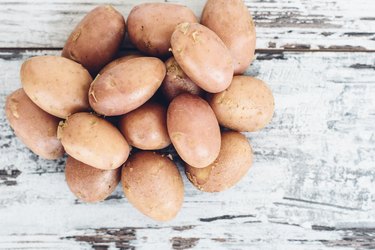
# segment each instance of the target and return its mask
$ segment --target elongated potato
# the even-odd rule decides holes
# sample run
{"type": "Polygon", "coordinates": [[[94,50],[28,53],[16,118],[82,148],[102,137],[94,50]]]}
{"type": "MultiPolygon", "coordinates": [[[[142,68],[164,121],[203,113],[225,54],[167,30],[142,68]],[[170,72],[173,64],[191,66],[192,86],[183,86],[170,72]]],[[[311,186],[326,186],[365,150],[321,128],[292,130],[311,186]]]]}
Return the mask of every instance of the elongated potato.
{"type": "Polygon", "coordinates": [[[68,116],[77,112],[90,110],[89,104],[87,95],[92,79],[88,71],[79,64],[66,58],[54,56],[37,56],[27,60],[22,64],[21,71],[21,81],[25,92],[33,102],[46,112],[58,117],[65,118],[68,116]]]}
{"type": "Polygon", "coordinates": [[[202,14],[201,23],[205,26],[212,30],[221,38],[232,54],[234,65],[234,72],[236,75],[244,73],[245,71],[252,61],[254,57],[256,42],[256,33],[254,23],[251,14],[243,2],[243,0],[208,0],[205,6],[202,14]]]}
{"type": "Polygon", "coordinates": [[[167,124],[169,135],[174,146],[180,157],[188,164],[197,168],[201,168],[206,167],[216,159],[219,153],[221,141],[220,130],[217,120],[214,113],[206,101],[197,96],[185,93],[176,97],[170,104],[167,113],[167,124]]]}
{"type": "Polygon", "coordinates": [[[173,54],[176,60],[182,69],[190,79],[200,87],[210,93],[216,93],[225,90],[230,84],[233,77],[234,70],[232,57],[226,46],[214,32],[202,25],[195,23],[182,23],[177,26],[171,37],[171,45],[173,54]]]}
{"type": "Polygon", "coordinates": [[[142,55],[138,54],[132,54],[130,55],[124,56],[117,59],[109,63],[103,68],[101,70],[99,73],[101,75],[106,71],[107,71],[113,68],[119,64],[123,63],[135,58],[142,57],[142,55]]]}
{"type": "Polygon", "coordinates": [[[117,186],[120,181],[121,175],[121,168],[110,170],[103,170],[92,167],[81,162],[70,156],[67,159],[65,169],[65,177],[69,188],[74,195],[79,199],[86,202],[97,202],[101,201],[105,199],[115,190],[117,186]]]}
{"type": "Polygon", "coordinates": [[[211,95],[208,99],[211,106],[215,113],[218,120],[221,125],[234,130],[242,132],[251,132],[259,130],[263,128],[271,121],[274,111],[274,98],[270,89],[263,81],[249,76],[235,76],[232,83],[228,89],[220,93],[211,95]]]}
{"type": "Polygon", "coordinates": [[[87,14],[83,19],[76,27],[69,37],[62,52],[62,56],[75,61],[83,65],[93,76],[105,65],[112,60],[119,49],[125,35],[125,22],[122,15],[110,5],[106,5],[97,7],[87,14]]]}
{"type": "Polygon", "coordinates": [[[221,149],[218,158],[206,168],[196,168],[186,165],[186,173],[188,178],[193,184],[195,186],[202,191],[209,192],[218,192],[223,191],[233,186],[243,178],[248,171],[252,164],[252,160],[253,158],[251,146],[245,136],[237,132],[228,131],[222,133],[221,149]]]}
{"type": "Polygon", "coordinates": [[[106,170],[115,169],[121,166],[125,162],[129,155],[130,149],[127,142],[118,129],[104,119],[100,118],[93,114],[87,113],[77,113],[67,118],[69,119],[59,125],[58,136],[67,153],[79,161],[95,168],[106,170]]]}
{"type": "Polygon", "coordinates": [[[59,122],[59,118],[53,116],[47,113],[34,104],[25,93],[23,89],[18,89],[7,97],[5,108],[6,116],[10,125],[19,139],[32,151],[36,154],[46,159],[57,159],[63,156],[64,150],[60,142],[57,138],[57,129],[59,122]]]}
{"type": "Polygon", "coordinates": [[[175,164],[168,158],[152,152],[146,151],[144,152],[139,152],[131,155],[122,170],[122,185],[125,195],[130,203],[141,212],[145,215],[157,221],[165,221],[173,219],[181,209],[184,197],[184,188],[181,176],[175,164]]]}
{"type": "Polygon", "coordinates": [[[147,150],[157,150],[162,149],[168,146],[171,142],[168,134],[166,122],[166,115],[167,111],[162,105],[155,103],[146,103],[137,109],[127,114],[123,115],[120,119],[120,129],[123,134],[129,143],[131,145],[140,149],[147,150]]]}
{"type": "Polygon", "coordinates": [[[165,63],[167,71],[166,76],[161,86],[162,91],[164,96],[170,101],[174,98],[180,94],[185,92],[201,96],[203,97],[204,91],[199,87],[186,75],[178,64],[174,57],[170,57],[165,63]]]}
{"type": "Polygon", "coordinates": [[[186,7],[182,5],[167,3],[144,3],[134,7],[130,13],[127,20],[127,28],[131,42],[140,50],[152,56],[163,56],[169,53],[170,43],[171,36],[176,26],[181,23],[186,22],[196,23],[198,20],[192,11],[186,7]]]}
{"type": "Polygon", "coordinates": [[[139,107],[151,98],[160,86],[166,73],[165,65],[161,60],[151,57],[140,57],[121,63],[97,77],[91,85],[89,92],[89,101],[91,106],[97,113],[108,116],[113,116],[125,114],[139,107]]]}

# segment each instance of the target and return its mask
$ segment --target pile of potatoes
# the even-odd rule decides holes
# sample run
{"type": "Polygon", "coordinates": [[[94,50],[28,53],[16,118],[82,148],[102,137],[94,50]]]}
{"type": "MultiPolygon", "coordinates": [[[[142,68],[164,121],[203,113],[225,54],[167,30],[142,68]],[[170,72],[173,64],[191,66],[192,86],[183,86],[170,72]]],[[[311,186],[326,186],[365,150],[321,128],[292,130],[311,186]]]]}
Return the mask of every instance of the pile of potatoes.
{"type": "Polygon", "coordinates": [[[207,0],[200,22],[192,11],[185,6],[167,3],[148,3],[135,6],[130,13],[126,22],[121,14],[111,6],[99,6],[86,15],[69,37],[60,56],[37,56],[24,61],[20,73],[22,87],[8,96],[6,103],[6,116],[15,133],[32,152],[46,159],[57,159],[68,153],[65,172],[67,184],[72,192],[82,201],[97,202],[106,199],[121,181],[124,193],[129,202],[141,212],[155,220],[164,221],[174,218],[181,208],[184,198],[184,188],[181,175],[170,154],[164,155],[158,151],[172,144],[178,155],[185,163],[186,175],[193,185],[204,192],[218,192],[232,187],[247,173],[252,164],[252,149],[247,138],[239,132],[252,132],[264,128],[271,120],[274,110],[274,99],[271,91],[262,80],[242,75],[254,59],[255,41],[255,29],[251,15],[241,0],[207,0]],[[117,57],[126,33],[139,51],[123,57],[117,57]]]}

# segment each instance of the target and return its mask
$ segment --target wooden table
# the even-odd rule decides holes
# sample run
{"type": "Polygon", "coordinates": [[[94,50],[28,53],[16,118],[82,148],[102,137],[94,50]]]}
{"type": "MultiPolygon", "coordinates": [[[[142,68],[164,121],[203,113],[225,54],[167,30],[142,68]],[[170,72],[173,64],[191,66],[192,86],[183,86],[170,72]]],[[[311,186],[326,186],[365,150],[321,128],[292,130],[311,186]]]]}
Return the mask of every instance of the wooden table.
{"type": "MultiPolygon", "coordinates": [[[[126,0],[83,0],[79,1],[67,0],[9,0],[0,2],[0,178],[0,249],[26,248],[41,249],[171,249],[331,249],[375,249],[375,5],[373,0],[256,0],[246,1],[255,18],[257,29],[257,59],[246,73],[266,80],[275,94],[276,112],[271,124],[261,132],[247,134],[255,152],[255,162],[249,174],[234,188],[223,193],[209,194],[198,192],[185,178],[186,194],[183,209],[175,220],[167,223],[156,223],[140,215],[124,198],[120,187],[104,202],[92,205],[79,202],[69,191],[64,180],[64,160],[46,161],[35,156],[21,144],[7,124],[4,112],[5,97],[20,86],[19,71],[22,60],[37,55],[58,55],[68,35],[79,20],[96,5],[109,1],[126,16],[133,5],[144,1],[126,0]]],[[[167,1],[182,2],[199,14],[205,1],[167,1]]]]}

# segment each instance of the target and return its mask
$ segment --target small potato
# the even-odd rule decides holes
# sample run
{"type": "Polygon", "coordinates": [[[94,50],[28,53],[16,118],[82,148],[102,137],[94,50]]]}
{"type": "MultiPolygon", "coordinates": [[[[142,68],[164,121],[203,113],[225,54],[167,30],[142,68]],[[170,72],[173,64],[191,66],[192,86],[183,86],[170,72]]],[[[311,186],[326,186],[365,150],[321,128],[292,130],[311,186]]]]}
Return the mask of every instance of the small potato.
{"type": "Polygon", "coordinates": [[[214,32],[202,25],[195,23],[182,23],[177,26],[171,37],[171,45],[173,54],[176,60],[182,69],[190,79],[200,87],[210,93],[215,93],[223,91],[230,85],[234,71],[232,58],[230,52],[222,41],[214,32]]]}
{"type": "Polygon", "coordinates": [[[105,65],[110,62],[117,52],[125,36],[125,21],[122,15],[110,5],[106,5],[97,7],[87,14],[83,19],[76,27],[69,37],[62,51],[62,56],[75,61],[83,65],[93,76],[105,65]]]}
{"type": "Polygon", "coordinates": [[[59,118],[53,116],[47,113],[34,104],[25,93],[23,89],[18,89],[7,97],[5,108],[6,116],[10,125],[17,136],[31,151],[45,159],[57,159],[63,156],[64,150],[60,142],[57,137],[57,129],[59,122],[59,118]]]}
{"type": "Polygon", "coordinates": [[[26,60],[22,65],[20,75],[21,73],[21,81],[25,92],[33,102],[46,112],[53,115],[64,119],[68,116],[77,112],[90,110],[89,104],[87,95],[92,79],[88,71],[79,64],[66,58],[54,56],[38,56],[26,60]]]}
{"type": "Polygon", "coordinates": [[[122,185],[125,195],[130,203],[141,212],[145,215],[157,221],[167,221],[173,219],[181,209],[184,197],[184,188],[182,178],[175,164],[168,158],[149,151],[144,151],[131,155],[122,170],[122,185]]]}
{"type": "Polygon", "coordinates": [[[117,59],[113,61],[108,64],[103,68],[101,70],[99,73],[101,75],[106,71],[107,71],[113,68],[119,64],[120,64],[135,58],[142,57],[140,54],[132,54],[130,55],[124,56],[117,59]]]}
{"type": "Polygon", "coordinates": [[[167,114],[167,125],[170,138],[179,156],[188,164],[197,168],[201,168],[206,167],[216,159],[220,150],[221,138],[219,125],[214,113],[206,101],[197,96],[185,93],[176,97],[170,104],[167,114]]]}
{"type": "Polygon", "coordinates": [[[107,116],[115,116],[127,113],[141,106],[151,98],[160,86],[166,73],[166,69],[164,63],[159,59],[151,57],[142,57],[138,58],[134,58],[120,64],[98,76],[91,85],[89,92],[89,101],[92,108],[98,113],[107,116]]]}
{"type": "Polygon", "coordinates": [[[254,24],[250,13],[242,0],[208,0],[202,14],[201,23],[213,31],[219,36],[230,51],[231,52],[234,64],[234,72],[236,75],[243,74],[252,61],[254,57],[256,42],[256,33],[254,24]]]}
{"type": "Polygon", "coordinates": [[[218,158],[212,164],[205,168],[196,168],[186,165],[186,174],[188,178],[193,184],[195,186],[202,191],[209,192],[218,192],[223,191],[233,186],[243,178],[248,171],[252,164],[252,160],[253,158],[251,146],[245,136],[237,132],[228,131],[222,133],[221,149],[218,158]]]}
{"type": "Polygon", "coordinates": [[[167,111],[162,105],[154,103],[147,103],[131,112],[122,116],[120,119],[120,129],[123,134],[129,143],[131,145],[140,149],[147,150],[157,150],[162,149],[166,147],[171,144],[169,137],[167,129],[166,120],[166,115],[167,111]]]}
{"type": "Polygon", "coordinates": [[[203,96],[204,92],[201,88],[196,85],[182,70],[175,59],[171,56],[165,63],[167,71],[166,76],[161,86],[161,90],[169,102],[174,98],[180,94],[185,92],[190,93],[196,95],[203,96]]]}
{"type": "Polygon", "coordinates": [[[209,102],[216,115],[218,120],[221,125],[234,130],[242,132],[251,132],[259,130],[263,128],[271,121],[274,111],[274,98],[270,89],[263,81],[249,76],[235,76],[232,83],[228,89],[220,93],[214,94],[209,97],[209,102]]]}
{"type": "Polygon", "coordinates": [[[69,119],[59,125],[58,136],[67,153],[79,161],[96,168],[106,170],[115,169],[121,166],[125,162],[129,155],[130,149],[127,142],[118,129],[104,119],[100,118],[93,114],[87,113],[77,113],[67,118],[69,119]]]}
{"type": "Polygon", "coordinates": [[[121,168],[110,170],[103,170],[92,167],[81,162],[69,156],[66,161],[65,172],[66,181],[71,192],[79,199],[85,202],[97,202],[102,201],[108,197],[116,188],[120,181],[121,175],[121,168]]]}
{"type": "Polygon", "coordinates": [[[185,22],[197,23],[198,21],[193,12],[187,7],[180,5],[168,3],[144,3],[134,7],[130,13],[127,20],[127,27],[130,40],[138,49],[152,56],[166,56],[169,52],[171,35],[178,24],[185,22]]]}

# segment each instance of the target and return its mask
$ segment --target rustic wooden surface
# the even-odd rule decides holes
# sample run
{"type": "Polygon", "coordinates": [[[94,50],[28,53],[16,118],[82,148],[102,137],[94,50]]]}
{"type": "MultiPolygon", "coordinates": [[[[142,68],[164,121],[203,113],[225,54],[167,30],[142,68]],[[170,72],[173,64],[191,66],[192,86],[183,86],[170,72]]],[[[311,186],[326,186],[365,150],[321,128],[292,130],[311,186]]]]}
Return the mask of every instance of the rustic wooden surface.
{"type": "MultiPolygon", "coordinates": [[[[186,194],[183,210],[173,222],[155,223],[135,211],[123,196],[120,187],[104,202],[92,205],[79,202],[68,190],[64,180],[64,159],[57,161],[45,161],[35,156],[20,143],[7,124],[3,109],[6,95],[20,87],[19,70],[22,61],[32,56],[45,54],[58,55],[65,39],[77,21],[94,6],[107,1],[96,0],[0,1],[0,235],[0,249],[139,249],[324,249],[375,249],[375,14],[375,6],[371,0],[347,1],[343,0],[291,1],[286,0],[246,1],[257,23],[258,45],[257,59],[246,73],[261,78],[269,84],[275,94],[276,112],[273,121],[264,131],[247,134],[255,153],[255,162],[249,174],[233,189],[217,194],[200,193],[185,178],[186,194]]],[[[137,1],[113,0],[112,2],[125,16],[137,1]]],[[[190,5],[198,15],[205,1],[180,1],[171,1],[190,5]]]]}

